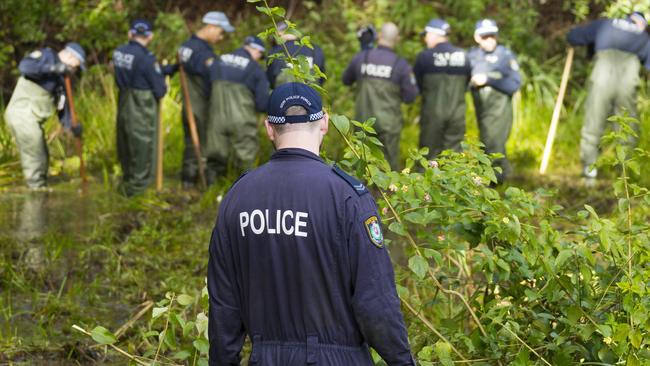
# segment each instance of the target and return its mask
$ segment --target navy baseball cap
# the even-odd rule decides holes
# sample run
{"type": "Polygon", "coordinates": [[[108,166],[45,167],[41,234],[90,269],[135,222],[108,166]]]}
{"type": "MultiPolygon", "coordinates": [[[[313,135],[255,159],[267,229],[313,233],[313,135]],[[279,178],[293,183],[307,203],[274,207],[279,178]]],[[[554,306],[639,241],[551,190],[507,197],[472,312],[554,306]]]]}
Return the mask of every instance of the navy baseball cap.
{"type": "Polygon", "coordinates": [[[419,34],[424,35],[430,32],[442,36],[446,36],[450,30],[450,26],[445,20],[441,19],[432,19],[427,24],[424,31],[419,34]]]}
{"type": "Polygon", "coordinates": [[[80,66],[82,70],[86,70],[85,64],[86,58],[86,54],[84,50],[81,45],[75,42],[70,42],[66,44],[64,49],[71,53],[72,55],[80,61],[80,66]]]}
{"type": "Polygon", "coordinates": [[[131,22],[130,31],[131,32],[136,35],[141,36],[150,36],[153,32],[153,28],[152,24],[148,21],[144,19],[137,19],[131,22]]]}
{"type": "Polygon", "coordinates": [[[322,109],[322,99],[316,90],[306,84],[297,82],[292,82],[283,84],[276,88],[272,93],[269,99],[268,106],[268,121],[272,124],[299,123],[318,121],[324,117],[324,112],[322,109]],[[307,114],[303,115],[289,116],[285,116],[287,109],[293,106],[302,106],[307,110],[307,114]]]}
{"type": "Polygon", "coordinates": [[[475,34],[482,37],[494,35],[498,34],[499,29],[496,22],[491,19],[484,19],[477,22],[475,28],[475,34]]]}
{"type": "Polygon", "coordinates": [[[263,40],[256,36],[249,36],[245,38],[244,45],[246,45],[256,49],[262,52],[266,51],[265,45],[263,40]]]}
{"type": "Polygon", "coordinates": [[[203,23],[217,26],[222,27],[224,31],[229,33],[234,32],[235,28],[231,24],[228,18],[225,13],[216,11],[213,11],[206,13],[202,19],[203,23]]]}

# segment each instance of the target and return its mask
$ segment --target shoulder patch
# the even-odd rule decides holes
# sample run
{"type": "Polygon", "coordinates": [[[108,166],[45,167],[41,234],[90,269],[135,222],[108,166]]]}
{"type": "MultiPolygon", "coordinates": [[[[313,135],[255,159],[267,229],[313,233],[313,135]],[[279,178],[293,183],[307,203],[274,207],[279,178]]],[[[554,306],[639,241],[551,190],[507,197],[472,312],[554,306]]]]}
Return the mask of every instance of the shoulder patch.
{"type": "Polygon", "coordinates": [[[29,55],[30,58],[37,59],[41,58],[43,54],[42,55],[42,51],[38,50],[32,51],[29,55]]]}
{"type": "Polygon", "coordinates": [[[205,59],[205,66],[210,67],[214,62],[214,58],[212,57],[205,59]]]}
{"type": "Polygon", "coordinates": [[[510,66],[512,70],[517,71],[519,70],[519,66],[517,62],[513,57],[510,61],[510,66]]]}
{"type": "Polygon", "coordinates": [[[365,220],[364,225],[368,234],[369,238],[373,244],[379,248],[384,248],[383,241],[383,235],[379,221],[378,216],[374,215],[365,220]]]}
{"type": "Polygon", "coordinates": [[[355,178],[348,174],[335,164],[332,168],[334,172],[348,183],[355,191],[359,196],[368,193],[368,190],[364,184],[359,181],[355,178]]]}
{"type": "Polygon", "coordinates": [[[161,68],[158,62],[157,61],[154,65],[154,70],[155,68],[156,73],[160,74],[162,73],[161,68]]]}

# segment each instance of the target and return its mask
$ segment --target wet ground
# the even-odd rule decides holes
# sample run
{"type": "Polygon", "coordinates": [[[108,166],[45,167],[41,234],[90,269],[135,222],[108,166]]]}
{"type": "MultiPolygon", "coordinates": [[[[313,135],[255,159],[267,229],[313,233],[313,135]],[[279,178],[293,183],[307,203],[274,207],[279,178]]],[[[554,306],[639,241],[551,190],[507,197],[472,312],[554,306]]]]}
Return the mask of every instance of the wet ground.
{"type": "Polygon", "coordinates": [[[204,210],[196,195],[172,194],[162,198],[151,196],[129,201],[100,186],[90,186],[84,193],[74,186],[62,185],[48,191],[32,191],[17,189],[0,192],[0,364],[31,365],[123,364],[125,359],[107,360],[102,350],[91,346],[93,341],[72,330],[73,323],[89,329],[99,324],[113,330],[127,322],[141,302],[159,300],[167,290],[181,289],[185,286],[200,290],[204,276],[203,253],[214,217],[210,208],[204,210]],[[198,232],[190,238],[184,237],[193,230],[198,232]]]}

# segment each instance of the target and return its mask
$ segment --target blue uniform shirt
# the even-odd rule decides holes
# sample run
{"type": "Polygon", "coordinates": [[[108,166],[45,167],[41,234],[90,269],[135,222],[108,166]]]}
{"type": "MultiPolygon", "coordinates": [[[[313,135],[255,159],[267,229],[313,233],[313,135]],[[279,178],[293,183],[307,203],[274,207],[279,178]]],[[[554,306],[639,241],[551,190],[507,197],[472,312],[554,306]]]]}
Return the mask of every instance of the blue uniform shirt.
{"type": "Polygon", "coordinates": [[[247,333],[253,341],[251,363],[288,366],[311,364],[326,365],[373,365],[366,345],[373,346],[389,365],[414,365],[396,290],[391,260],[384,245],[375,201],[364,185],[344,173],[325,164],[321,158],[307,150],[293,148],[276,151],[268,163],[240,178],[225,196],[220,206],[217,222],[211,238],[208,269],[210,365],[239,365],[239,354],[247,333]]]}
{"type": "Polygon", "coordinates": [[[571,45],[578,46],[593,46],[596,51],[611,49],[627,52],[636,55],[644,65],[646,69],[650,70],[650,35],[643,30],[638,28],[632,21],[625,19],[599,19],[584,25],[573,28],[567,35],[567,40],[571,45]]]}
{"type": "Polygon", "coordinates": [[[205,96],[210,95],[210,89],[211,69],[217,60],[219,59],[208,42],[199,38],[195,35],[192,35],[187,41],[183,43],[179,49],[180,59],[185,71],[191,75],[200,76],[204,81],[203,90],[205,96]]]}
{"type": "Polygon", "coordinates": [[[411,67],[407,61],[396,54],[392,49],[382,46],[378,46],[377,48],[361,51],[354,57],[342,75],[342,80],[345,85],[351,85],[355,82],[364,78],[373,78],[384,79],[400,86],[402,101],[406,103],[410,103],[414,101],[419,92],[413,75],[411,67]]]}
{"type": "Polygon", "coordinates": [[[49,48],[43,48],[32,52],[22,59],[19,65],[19,70],[25,78],[37,84],[50,93],[53,97],[53,103],[57,103],[57,108],[59,108],[58,115],[60,122],[67,128],[71,128],[71,116],[68,104],[66,99],[62,109],[60,109],[59,101],[65,94],[64,83],[64,79],[62,75],[52,72],[52,67],[57,64],[61,63],[56,52],[49,48]]]}
{"type": "MultiPolygon", "coordinates": [[[[310,47],[300,45],[297,41],[292,40],[286,42],[284,45],[292,56],[302,55],[306,57],[310,65],[317,65],[322,72],[326,73],[325,64],[325,59],[323,51],[319,46],[312,44],[313,49],[309,48],[310,47]]],[[[268,79],[272,87],[275,87],[275,83],[278,76],[286,66],[286,62],[280,58],[272,61],[267,70],[268,79]]],[[[285,48],[281,45],[276,45],[271,50],[269,54],[271,55],[276,54],[285,54],[285,48]]],[[[318,83],[322,84],[325,80],[321,78],[318,83]]]]}
{"type": "Polygon", "coordinates": [[[222,55],[216,67],[212,68],[211,80],[223,80],[243,84],[253,93],[255,100],[255,104],[257,112],[265,112],[267,108],[269,93],[269,83],[264,71],[258,62],[253,59],[249,53],[242,47],[228,54],[222,55]]]}
{"type": "Polygon", "coordinates": [[[31,81],[36,83],[44,89],[51,93],[55,93],[57,88],[63,87],[63,76],[52,72],[51,68],[55,65],[61,63],[56,52],[49,48],[41,48],[43,49],[36,50],[24,57],[19,64],[19,70],[21,74],[31,81]]]}
{"type": "Polygon", "coordinates": [[[128,43],[120,47],[113,52],[113,62],[115,70],[115,77],[116,83],[119,89],[151,90],[156,99],[162,98],[165,94],[167,90],[165,82],[165,78],[155,56],[147,48],[135,41],[129,41],[128,43]]]}
{"type": "Polygon", "coordinates": [[[493,52],[487,52],[480,48],[476,47],[471,49],[468,54],[472,71],[472,75],[481,74],[486,74],[488,78],[487,85],[492,87],[501,92],[512,96],[521,86],[521,77],[515,55],[509,49],[502,45],[498,45],[493,52]]]}
{"type": "Polygon", "coordinates": [[[431,73],[436,74],[463,75],[470,76],[471,70],[468,58],[466,52],[462,49],[454,46],[449,42],[443,42],[432,48],[428,48],[420,52],[418,55],[413,69],[419,88],[422,89],[424,76],[431,73]]]}

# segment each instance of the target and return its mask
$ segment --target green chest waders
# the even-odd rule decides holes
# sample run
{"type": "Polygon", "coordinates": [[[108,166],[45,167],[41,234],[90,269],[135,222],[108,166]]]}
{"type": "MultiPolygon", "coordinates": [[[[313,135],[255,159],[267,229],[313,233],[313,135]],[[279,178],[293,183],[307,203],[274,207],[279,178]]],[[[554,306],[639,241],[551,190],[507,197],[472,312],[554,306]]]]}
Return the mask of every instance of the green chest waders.
{"type": "MultiPolygon", "coordinates": [[[[632,118],[637,116],[636,98],[639,81],[640,62],[636,55],[618,50],[603,50],[597,52],[594,66],[589,79],[588,94],[585,104],[585,115],[581,135],[580,153],[583,166],[589,166],[595,162],[599,154],[599,144],[607,124],[607,118],[614,113],[621,114],[626,110],[632,118]]],[[[629,143],[636,145],[635,139],[631,139],[629,143]]],[[[632,127],[638,128],[638,124],[632,127]]]]}
{"type": "Polygon", "coordinates": [[[511,172],[510,164],[506,156],[506,143],[510,134],[513,120],[512,103],[512,98],[507,94],[501,92],[489,86],[476,89],[472,88],[472,93],[479,127],[480,139],[485,146],[485,152],[489,154],[494,153],[500,153],[505,157],[493,160],[493,166],[502,168],[502,173],[497,175],[499,182],[503,181],[511,172]]]}
{"type": "Polygon", "coordinates": [[[209,121],[208,125],[205,150],[208,158],[208,164],[215,164],[210,168],[215,170],[218,175],[225,174],[229,160],[234,152],[234,164],[238,170],[246,170],[252,168],[258,149],[258,128],[253,93],[244,84],[220,80],[216,80],[212,85],[209,112],[209,121]]]}
{"type": "Polygon", "coordinates": [[[46,183],[48,167],[48,151],[42,125],[55,111],[53,98],[51,94],[37,84],[23,77],[20,77],[5,112],[5,119],[16,141],[20,157],[23,174],[27,184],[31,188],[45,187],[46,183]]]}
{"type": "Polygon", "coordinates": [[[158,104],[152,92],[148,90],[125,89],[120,91],[118,100],[117,121],[117,146],[118,156],[123,172],[123,180],[120,189],[125,195],[130,196],[142,193],[153,180],[155,175],[156,159],[158,104]]]}
{"type": "Polygon", "coordinates": [[[434,157],[444,150],[451,149],[459,152],[464,138],[466,125],[465,116],[466,109],[465,96],[468,81],[466,75],[435,74],[431,73],[424,76],[421,93],[422,97],[422,107],[420,117],[420,147],[429,147],[429,156],[434,157]]]}
{"type": "MultiPolygon", "coordinates": [[[[205,138],[207,126],[209,98],[203,91],[204,80],[201,76],[186,74],[187,76],[190,100],[196,124],[197,131],[202,150],[205,143],[205,138]]],[[[192,183],[197,182],[198,172],[198,163],[195,155],[187,118],[187,113],[185,107],[185,103],[183,103],[183,115],[184,147],[182,169],[182,181],[192,183]]],[[[204,150],[200,154],[205,157],[204,150]]]]}

